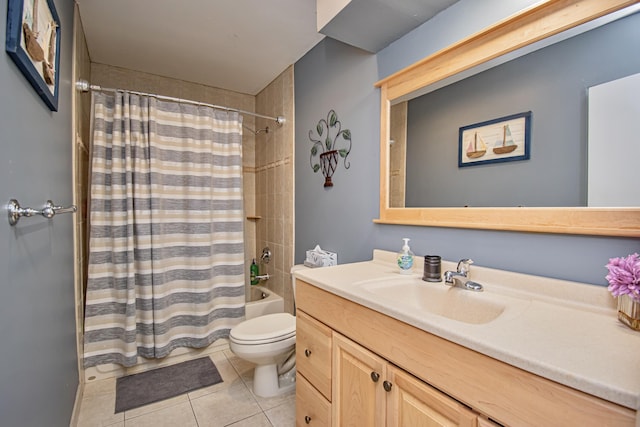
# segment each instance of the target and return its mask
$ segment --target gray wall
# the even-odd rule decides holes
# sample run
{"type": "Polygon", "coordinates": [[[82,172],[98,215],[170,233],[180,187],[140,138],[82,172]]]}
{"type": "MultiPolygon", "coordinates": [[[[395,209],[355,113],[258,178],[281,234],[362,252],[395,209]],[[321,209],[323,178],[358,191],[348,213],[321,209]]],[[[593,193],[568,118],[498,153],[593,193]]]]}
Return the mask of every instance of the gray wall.
{"type": "MultiPolygon", "coordinates": [[[[78,380],[75,334],[73,270],[73,240],[72,215],[66,214],[49,221],[41,217],[23,218],[16,227],[9,227],[5,214],[0,225],[1,292],[0,309],[0,424],[7,426],[69,426],[78,380]]],[[[17,198],[22,205],[41,209],[48,198],[59,204],[68,204],[72,202],[71,115],[71,96],[73,0],[56,0],[55,4],[61,23],[61,44],[59,112],[51,112],[34,91],[10,58],[4,52],[0,61],[0,137],[2,148],[0,175],[0,202],[3,206],[10,198],[17,198]]],[[[0,22],[0,34],[6,34],[5,13],[0,22]]],[[[0,10],[7,11],[7,0],[1,0],[0,10]]]]}
{"type": "MultiPolygon", "coordinates": [[[[407,181],[406,207],[477,206],[587,206],[587,91],[589,87],[640,72],[640,55],[633,54],[640,44],[640,12],[625,18],[527,55],[410,101],[408,106],[407,181]],[[460,127],[526,111],[532,111],[531,158],[525,161],[480,165],[458,169],[458,131],[460,127]],[[440,191],[443,183],[447,185],[447,191],[440,191]]],[[[485,141],[491,150],[494,141],[485,141]]]]}
{"type": "Polygon", "coordinates": [[[376,60],[374,55],[326,37],[294,66],[295,83],[295,261],[300,263],[306,249],[311,249],[317,244],[330,251],[338,251],[338,263],[353,261],[360,254],[370,253],[374,243],[371,227],[372,221],[378,214],[379,127],[379,97],[371,84],[377,80],[376,60]],[[309,135],[311,129],[316,136],[316,125],[321,118],[326,120],[328,112],[334,109],[344,129],[350,129],[352,139],[352,149],[346,160],[350,165],[349,169],[345,169],[344,161],[340,160],[332,179],[334,186],[328,190],[323,187],[324,178],[321,172],[314,173],[310,163],[310,152],[312,145],[309,135]]]}
{"type": "Polygon", "coordinates": [[[510,15],[534,1],[462,0],[374,56],[327,38],[295,64],[296,151],[295,168],[295,219],[296,227],[295,262],[302,263],[306,250],[319,244],[324,248],[337,252],[339,264],[370,259],[374,248],[396,251],[400,249],[402,236],[411,238],[411,247],[417,255],[438,254],[449,260],[472,257],[478,265],[601,285],[605,285],[605,265],[610,257],[621,256],[640,250],[640,243],[635,239],[540,234],[374,224],[372,220],[378,217],[379,181],[379,93],[373,86],[376,81],[455,41],[510,15]],[[310,143],[308,133],[331,108],[336,110],[343,125],[352,131],[353,149],[349,157],[352,167],[346,171],[341,164],[333,177],[334,187],[328,190],[323,188],[320,174],[314,174],[309,165],[310,143]]]}

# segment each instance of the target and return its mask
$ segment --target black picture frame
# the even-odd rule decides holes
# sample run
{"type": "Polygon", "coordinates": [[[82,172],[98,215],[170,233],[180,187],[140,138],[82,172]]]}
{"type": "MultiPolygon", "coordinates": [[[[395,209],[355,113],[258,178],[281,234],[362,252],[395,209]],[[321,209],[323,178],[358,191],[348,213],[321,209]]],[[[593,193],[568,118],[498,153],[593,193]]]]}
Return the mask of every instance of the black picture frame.
{"type": "Polygon", "coordinates": [[[459,128],[458,153],[458,167],[465,167],[486,164],[525,160],[530,159],[531,119],[531,111],[530,111],[493,119],[459,128]]]}
{"type": "Polygon", "coordinates": [[[60,21],[53,0],[8,0],[6,39],[6,51],[35,90],[51,111],[58,111],[58,106],[60,51],[60,38],[61,30],[60,21]],[[39,22],[43,20],[48,22],[39,22]]]}

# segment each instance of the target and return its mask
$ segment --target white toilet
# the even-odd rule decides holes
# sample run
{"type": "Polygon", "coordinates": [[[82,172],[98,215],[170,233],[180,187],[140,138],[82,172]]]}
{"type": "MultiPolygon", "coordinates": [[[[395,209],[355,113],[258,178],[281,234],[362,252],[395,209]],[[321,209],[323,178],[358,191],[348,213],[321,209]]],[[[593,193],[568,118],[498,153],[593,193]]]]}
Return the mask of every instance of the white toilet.
{"type": "MultiPolygon", "coordinates": [[[[229,338],[231,351],[237,356],[252,363],[256,364],[253,381],[253,391],[257,396],[266,397],[276,396],[292,390],[295,386],[295,358],[296,324],[295,317],[288,313],[277,313],[260,316],[242,322],[231,329],[229,338]]],[[[293,293],[295,298],[295,279],[292,278],[293,293]]],[[[292,272],[299,267],[292,268],[292,272]]]]}
{"type": "Polygon", "coordinates": [[[262,397],[270,397],[284,393],[292,389],[296,383],[292,381],[288,384],[280,386],[278,367],[290,357],[295,361],[296,322],[295,317],[288,313],[277,313],[257,317],[242,322],[230,330],[230,350],[240,358],[256,364],[253,382],[253,389],[255,394],[262,397]]]}

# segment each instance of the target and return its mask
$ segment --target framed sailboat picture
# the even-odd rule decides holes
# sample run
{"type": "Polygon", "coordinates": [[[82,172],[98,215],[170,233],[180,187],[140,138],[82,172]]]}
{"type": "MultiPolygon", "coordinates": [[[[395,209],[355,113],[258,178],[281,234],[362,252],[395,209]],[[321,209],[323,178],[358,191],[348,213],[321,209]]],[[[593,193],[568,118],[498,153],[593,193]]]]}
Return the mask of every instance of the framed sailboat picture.
{"type": "Polygon", "coordinates": [[[6,42],[6,51],[37,93],[52,111],[57,111],[58,104],[60,49],[60,21],[53,0],[8,0],[6,42]]]}
{"type": "Polygon", "coordinates": [[[474,166],[481,164],[496,163],[530,159],[531,112],[529,111],[466,126],[459,128],[458,155],[458,167],[474,166]]]}

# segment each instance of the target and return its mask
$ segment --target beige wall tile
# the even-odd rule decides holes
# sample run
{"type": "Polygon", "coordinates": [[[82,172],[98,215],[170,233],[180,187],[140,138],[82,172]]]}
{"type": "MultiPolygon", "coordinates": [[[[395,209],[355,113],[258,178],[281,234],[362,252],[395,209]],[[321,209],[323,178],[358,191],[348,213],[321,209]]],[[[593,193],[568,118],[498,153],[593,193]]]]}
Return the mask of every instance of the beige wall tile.
{"type": "Polygon", "coordinates": [[[283,115],[286,121],[283,126],[277,127],[271,124],[274,128],[263,138],[256,138],[256,165],[259,170],[256,176],[256,203],[263,217],[257,229],[258,246],[267,245],[272,249],[274,259],[268,268],[273,277],[266,286],[285,298],[285,308],[291,313],[293,305],[290,276],[289,272],[293,262],[293,169],[291,164],[293,156],[293,67],[291,66],[256,96],[256,111],[266,115],[274,116],[283,115]]]}

